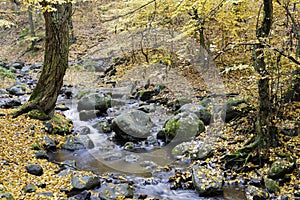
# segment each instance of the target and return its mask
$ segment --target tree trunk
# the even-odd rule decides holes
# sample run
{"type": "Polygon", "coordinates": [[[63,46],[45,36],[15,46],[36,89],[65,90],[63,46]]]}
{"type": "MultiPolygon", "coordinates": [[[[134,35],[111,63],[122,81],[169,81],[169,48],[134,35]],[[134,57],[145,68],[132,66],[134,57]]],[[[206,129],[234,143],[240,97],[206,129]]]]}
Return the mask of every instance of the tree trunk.
{"type": "MultiPolygon", "coordinates": [[[[256,124],[256,130],[260,147],[267,147],[277,145],[274,143],[276,136],[276,132],[270,131],[270,125],[272,113],[272,107],[270,95],[270,87],[269,82],[270,80],[268,71],[266,66],[264,52],[264,46],[262,42],[259,44],[255,45],[254,52],[253,57],[254,55],[254,66],[256,71],[259,75],[258,85],[259,103],[259,109],[256,124]]],[[[264,12],[263,20],[260,26],[257,31],[256,36],[259,40],[263,40],[268,37],[270,32],[273,18],[273,7],[272,0],[263,0],[263,14],[264,12]]]]}
{"type": "MultiPolygon", "coordinates": [[[[69,30],[68,21],[71,16],[71,3],[66,3],[62,4],[50,5],[58,10],[54,12],[45,12],[43,13],[45,21],[46,31],[45,47],[44,62],[41,75],[35,88],[32,93],[30,97],[29,102],[35,102],[36,107],[50,117],[52,117],[54,112],[55,107],[58,95],[63,83],[63,78],[65,74],[68,64],[69,40],[69,30]]],[[[46,1],[42,2],[45,7],[46,1]]]]}
{"type": "MultiPolygon", "coordinates": [[[[30,27],[30,29],[31,37],[35,38],[36,34],[35,36],[35,31],[33,17],[33,10],[32,6],[29,6],[28,9],[28,19],[30,27]]],[[[35,47],[36,41],[37,40],[33,39],[31,45],[31,47],[29,48],[34,49],[35,47]]]]}

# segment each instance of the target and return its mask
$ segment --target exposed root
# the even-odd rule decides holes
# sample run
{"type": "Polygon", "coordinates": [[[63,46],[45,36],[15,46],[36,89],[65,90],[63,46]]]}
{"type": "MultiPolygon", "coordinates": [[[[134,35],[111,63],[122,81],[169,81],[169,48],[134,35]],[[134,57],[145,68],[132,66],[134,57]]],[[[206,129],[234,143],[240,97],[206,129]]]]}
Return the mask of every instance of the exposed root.
{"type": "Polygon", "coordinates": [[[23,114],[28,113],[31,118],[36,119],[43,120],[47,120],[51,118],[44,112],[42,110],[38,104],[38,101],[34,100],[36,101],[30,101],[21,106],[17,111],[12,114],[12,117],[15,118],[23,114]]]}

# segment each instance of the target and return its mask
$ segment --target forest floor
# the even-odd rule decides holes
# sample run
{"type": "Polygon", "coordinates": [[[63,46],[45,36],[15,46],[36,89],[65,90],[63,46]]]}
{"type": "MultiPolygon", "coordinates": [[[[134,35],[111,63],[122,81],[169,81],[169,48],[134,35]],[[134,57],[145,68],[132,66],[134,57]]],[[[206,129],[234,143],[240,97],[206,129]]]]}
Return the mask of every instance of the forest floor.
{"type": "MultiPolygon", "coordinates": [[[[41,121],[31,119],[25,115],[19,117],[14,120],[10,115],[15,109],[0,109],[0,169],[1,173],[0,182],[0,193],[3,191],[12,193],[15,199],[35,199],[37,194],[41,192],[52,192],[56,198],[62,198],[67,196],[61,189],[70,189],[70,176],[60,177],[56,173],[59,169],[58,165],[33,157],[36,151],[33,147],[34,144],[43,144],[43,140],[45,133],[44,126],[41,121]],[[27,173],[25,167],[29,164],[38,164],[44,168],[44,175],[38,177],[27,173]],[[36,191],[31,193],[25,193],[22,189],[30,183],[34,183],[38,184],[47,183],[46,188],[38,187],[36,191]]],[[[107,24],[103,23],[99,20],[104,11],[100,8],[91,4],[87,4],[85,10],[77,10],[73,18],[75,30],[76,42],[70,46],[70,61],[75,61],[82,59],[93,58],[93,53],[98,49],[97,44],[101,42],[110,36],[112,27],[106,28],[107,24]]],[[[28,32],[26,13],[21,12],[15,19],[17,27],[0,31],[0,61],[12,62],[15,61],[23,61],[28,65],[35,63],[42,63],[43,59],[43,40],[39,41],[35,47],[39,48],[35,51],[27,51],[29,45],[28,32]]],[[[228,123],[224,128],[222,138],[216,142],[216,153],[212,158],[208,158],[207,163],[214,159],[222,165],[221,154],[221,148],[232,153],[243,146],[245,141],[252,137],[252,134],[247,134],[253,127],[253,121],[256,115],[255,112],[244,118],[228,123]]],[[[222,75],[227,93],[238,93],[244,98],[253,101],[253,106],[257,102],[256,98],[257,94],[253,88],[256,88],[256,84],[253,80],[254,73],[240,70],[222,75]]],[[[299,150],[300,139],[299,136],[292,137],[280,134],[280,141],[282,145],[276,148],[271,148],[267,151],[269,160],[272,161],[278,159],[278,155],[292,155],[296,160],[297,167],[300,165],[300,157],[299,152],[291,152],[290,148],[299,150]]],[[[294,170],[293,174],[290,175],[290,180],[280,185],[280,192],[277,192],[278,199],[284,195],[290,197],[295,193],[300,192],[300,183],[298,171],[294,170]]],[[[290,122],[299,121],[300,108],[299,103],[294,103],[285,105],[283,114],[284,118],[279,126],[289,127],[290,122]]],[[[261,177],[267,177],[267,173],[270,166],[266,165],[262,167],[254,165],[253,163],[246,163],[245,168],[253,170],[243,171],[238,174],[231,172],[234,177],[255,178],[259,173],[261,177]]],[[[195,87],[199,86],[198,78],[190,71],[184,69],[182,73],[192,84],[195,87]]],[[[38,37],[43,38],[43,23],[39,22],[36,28],[38,37]]],[[[1,87],[3,89],[8,88],[14,81],[10,79],[5,79],[1,87]]],[[[64,136],[52,135],[47,135],[60,143],[64,140],[64,136]]],[[[41,21],[41,16],[37,14],[36,19],[41,21]]],[[[121,79],[124,72],[120,72],[120,76],[116,79],[121,79]]],[[[83,174],[90,174],[90,172],[79,171],[83,174]]],[[[238,179],[232,179],[233,184],[238,179]]],[[[113,14],[112,10],[108,15],[113,14]]],[[[108,5],[107,8],[113,5],[108,5]]]]}

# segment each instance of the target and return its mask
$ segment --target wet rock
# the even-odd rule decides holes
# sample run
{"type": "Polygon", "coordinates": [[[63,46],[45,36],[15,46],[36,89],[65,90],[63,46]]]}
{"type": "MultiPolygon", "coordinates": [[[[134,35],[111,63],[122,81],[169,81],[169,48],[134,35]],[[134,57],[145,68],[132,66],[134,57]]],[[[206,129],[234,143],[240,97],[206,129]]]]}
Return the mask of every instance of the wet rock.
{"type": "Polygon", "coordinates": [[[28,93],[29,91],[29,87],[28,89],[25,85],[21,84],[16,84],[18,85],[15,85],[7,89],[8,92],[13,95],[20,96],[28,93]]]}
{"type": "Polygon", "coordinates": [[[146,113],[156,112],[155,111],[155,106],[152,104],[148,105],[144,105],[139,107],[138,110],[140,110],[146,113]]]}
{"type": "Polygon", "coordinates": [[[21,101],[20,99],[16,99],[12,98],[14,99],[1,99],[0,102],[0,106],[1,108],[5,108],[5,109],[17,107],[21,105],[22,105],[21,101]]]}
{"type": "Polygon", "coordinates": [[[56,148],[56,144],[52,139],[47,136],[45,136],[44,139],[45,145],[44,143],[44,148],[47,150],[55,150],[56,148]]]}
{"type": "Polygon", "coordinates": [[[199,194],[199,196],[205,196],[209,197],[219,195],[223,192],[222,186],[224,177],[221,174],[221,172],[214,171],[214,169],[209,169],[208,167],[204,166],[194,166],[192,169],[192,176],[193,184],[195,188],[199,194]]]}
{"type": "Polygon", "coordinates": [[[225,122],[228,122],[234,119],[242,116],[246,113],[249,108],[245,101],[246,100],[230,99],[229,99],[226,104],[226,111],[225,122]]]}
{"type": "Polygon", "coordinates": [[[175,158],[179,158],[183,156],[190,158],[188,159],[197,160],[202,160],[212,155],[212,150],[210,146],[204,144],[203,142],[199,141],[193,141],[189,142],[184,142],[176,146],[172,149],[172,154],[175,158]]]}
{"type": "Polygon", "coordinates": [[[8,192],[0,194],[0,199],[3,200],[14,200],[14,198],[12,194],[10,193],[6,193],[8,192]]]}
{"type": "Polygon", "coordinates": [[[101,121],[96,123],[92,126],[95,128],[101,133],[110,133],[112,130],[110,124],[106,121],[101,121]]]}
{"type": "Polygon", "coordinates": [[[29,184],[25,186],[22,190],[26,193],[31,193],[36,191],[36,188],[33,184],[29,184]]]}
{"type": "Polygon", "coordinates": [[[141,111],[137,110],[133,110],[131,111],[125,112],[115,118],[112,122],[112,130],[114,130],[117,138],[122,139],[123,142],[130,141],[136,141],[145,140],[150,134],[151,129],[153,126],[153,124],[149,116],[145,113],[141,111]]]}
{"type": "Polygon", "coordinates": [[[52,192],[41,192],[39,193],[38,194],[38,198],[41,199],[48,199],[50,196],[50,198],[55,196],[53,194],[52,192]]]}
{"type": "Polygon", "coordinates": [[[135,144],[132,142],[126,142],[124,145],[124,149],[127,150],[133,150],[135,148],[135,144]]]}
{"type": "Polygon", "coordinates": [[[61,104],[57,104],[55,108],[57,110],[64,111],[69,110],[69,107],[65,106],[67,105],[61,104]]]}
{"type": "Polygon", "coordinates": [[[73,151],[83,149],[85,149],[85,146],[83,142],[77,137],[70,136],[66,138],[63,145],[62,144],[62,149],[67,149],[65,150],[73,151]]]}
{"type": "Polygon", "coordinates": [[[102,186],[99,191],[99,198],[103,200],[112,200],[119,199],[132,198],[133,196],[133,187],[126,183],[122,184],[114,184],[110,183],[106,185],[104,185],[102,186]]]}
{"type": "Polygon", "coordinates": [[[203,121],[205,125],[206,125],[210,124],[212,114],[211,116],[211,114],[208,109],[204,107],[201,105],[194,104],[188,103],[190,104],[186,104],[181,107],[180,106],[179,112],[191,112],[197,115],[199,119],[203,121]]]}
{"type": "Polygon", "coordinates": [[[79,117],[81,121],[87,121],[101,116],[101,112],[97,110],[81,110],[79,113],[79,117]]]}
{"type": "Polygon", "coordinates": [[[112,161],[119,160],[123,157],[122,153],[118,152],[113,152],[111,153],[107,153],[109,154],[105,155],[104,160],[107,161],[112,161]]]}
{"type": "Polygon", "coordinates": [[[134,163],[138,161],[140,158],[138,155],[134,154],[130,154],[130,155],[125,156],[125,161],[130,163],[134,163]]]}
{"type": "Polygon", "coordinates": [[[25,65],[25,63],[20,61],[19,62],[15,62],[10,65],[10,67],[17,69],[22,69],[25,65]]]}
{"type": "Polygon", "coordinates": [[[285,174],[292,172],[294,168],[295,167],[294,162],[286,160],[287,159],[281,159],[274,161],[271,166],[268,172],[268,177],[274,179],[283,178],[285,174]]]}
{"type": "Polygon", "coordinates": [[[35,157],[38,159],[44,159],[48,160],[49,158],[49,157],[46,152],[47,151],[42,150],[40,151],[38,151],[34,153],[35,157]]]}
{"type": "Polygon", "coordinates": [[[84,190],[88,189],[92,189],[98,186],[100,186],[100,178],[97,176],[85,176],[73,175],[71,179],[71,184],[74,189],[84,190]]]}
{"type": "Polygon", "coordinates": [[[87,110],[97,110],[101,112],[102,113],[106,112],[106,111],[111,105],[111,96],[106,94],[100,93],[93,93],[85,95],[79,100],[77,109],[78,111],[87,110]]]}
{"type": "Polygon", "coordinates": [[[67,199],[70,200],[90,200],[91,198],[91,193],[89,191],[85,190],[80,193],[76,195],[69,198],[67,199]]]}
{"type": "Polygon", "coordinates": [[[152,170],[157,168],[158,166],[155,162],[151,161],[144,161],[140,163],[140,166],[145,168],[149,170],[152,170]]]}
{"type": "Polygon", "coordinates": [[[86,126],[82,126],[78,127],[75,131],[75,134],[82,135],[86,135],[90,134],[90,128],[86,126]]]}
{"type": "Polygon", "coordinates": [[[248,186],[246,189],[246,193],[247,199],[260,200],[265,200],[269,198],[269,196],[268,192],[267,192],[260,188],[258,188],[254,186],[248,186]]]}
{"type": "Polygon", "coordinates": [[[267,179],[266,181],[265,179],[265,185],[268,191],[272,193],[279,192],[280,190],[279,186],[277,182],[271,179],[267,179]]]}
{"type": "Polygon", "coordinates": [[[188,140],[202,132],[205,131],[205,127],[203,122],[193,113],[186,112],[182,112],[172,117],[168,120],[165,122],[163,130],[159,137],[162,137],[161,134],[163,134],[163,139],[164,137],[166,142],[172,142],[170,141],[179,142],[183,142],[188,140]]]}
{"type": "Polygon", "coordinates": [[[40,165],[36,164],[31,164],[29,165],[28,165],[25,167],[28,173],[33,174],[31,175],[41,176],[43,173],[43,169],[40,165]]]}

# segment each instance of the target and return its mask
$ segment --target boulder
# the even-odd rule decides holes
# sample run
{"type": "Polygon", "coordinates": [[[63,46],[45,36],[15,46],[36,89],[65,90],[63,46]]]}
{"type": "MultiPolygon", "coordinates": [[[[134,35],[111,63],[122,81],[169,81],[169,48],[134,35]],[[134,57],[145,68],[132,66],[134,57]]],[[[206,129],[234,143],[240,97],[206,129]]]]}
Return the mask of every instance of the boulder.
{"type": "Polygon", "coordinates": [[[80,193],[73,196],[67,199],[70,200],[90,200],[91,198],[91,192],[90,192],[86,190],[85,190],[80,193]]]}
{"type": "Polygon", "coordinates": [[[220,195],[223,191],[222,187],[223,185],[223,181],[224,177],[221,174],[221,172],[216,171],[205,166],[194,166],[192,169],[192,176],[193,184],[195,188],[199,194],[199,196],[211,197],[213,196],[220,195]]]}
{"type": "Polygon", "coordinates": [[[250,199],[265,200],[269,198],[269,195],[267,191],[265,191],[261,188],[260,188],[253,186],[252,187],[251,185],[246,188],[246,193],[247,199],[250,199]]]}
{"type": "Polygon", "coordinates": [[[56,144],[50,137],[46,136],[44,137],[44,141],[45,145],[44,143],[44,148],[47,150],[55,150],[56,148],[56,144]]]}
{"type": "Polygon", "coordinates": [[[294,168],[295,167],[294,162],[290,161],[286,159],[281,159],[274,161],[271,166],[268,172],[268,177],[274,179],[281,178],[286,174],[292,172],[294,168]]]}
{"type": "Polygon", "coordinates": [[[20,96],[28,93],[30,89],[25,86],[26,85],[21,84],[17,84],[7,89],[8,92],[13,95],[20,96]]]}
{"type": "Polygon", "coordinates": [[[25,167],[28,173],[33,174],[31,175],[41,176],[43,173],[43,169],[40,165],[36,164],[31,164],[29,165],[28,165],[25,167]]]}
{"type": "Polygon", "coordinates": [[[148,136],[150,136],[150,132],[152,127],[153,127],[153,124],[149,116],[145,113],[141,111],[137,110],[132,110],[123,113],[116,117],[112,122],[112,130],[116,132],[116,137],[122,139],[123,142],[132,141],[139,141],[147,139],[148,136]]]}
{"type": "Polygon", "coordinates": [[[101,112],[97,110],[81,110],[79,113],[79,117],[81,121],[88,121],[90,120],[101,116],[101,112]]]}
{"type": "Polygon", "coordinates": [[[184,142],[180,144],[175,146],[172,150],[172,154],[175,158],[179,158],[183,156],[187,157],[192,160],[202,160],[212,155],[212,150],[210,146],[204,144],[204,142],[198,141],[193,141],[189,142],[184,142]]]}
{"type": "Polygon", "coordinates": [[[7,109],[8,108],[18,107],[18,106],[22,105],[21,100],[19,99],[12,98],[8,99],[1,99],[0,102],[0,107],[3,108],[7,109]]]}
{"type": "Polygon", "coordinates": [[[85,149],[85,146],[83,142],[77,137],[70,136],[66,138],[63,145],[62,144],[62,149],[67,149],[65,150],[73,151],[83,149],[85,149]]]}
{"type": "Polygon", "coordinates": [[[111,105],[111,96],[103,93],[91,93],[85,95],[79,100],[77,109],[78,111],[87,110],[97,110],[101,112],[102,113],[106,112],[106,111],[111,105]]]}
{"type": "Polygon", "coordinates": [[[211,114],[208,109],[201,105],[189,103],[187,104],[186,104],[181,107],[180,106],[179,112],[191,112],[197,115],[200,120],[202,120],[205,125],[211,124],[210,123],[212,114],[211,116],[211,114]]]}
{"type": "Polygon", "coordinates": [[[99,198],[103,200],[112,200],[119,199],[132,198],[133,196],[133,187],[126,183],[120,184],[114,184],[110,183],[106,185],[104,185],[102,186],[99,191],[99,198]]]}
{"type": "Polygon", "coordinates": [[[198,118],[196,114],[188,112],[182,112],[168,119],[164,125],[162,132],[161,132],[159,137],[164,139],[167,143],[172,141],[177,142],[183,142],[188,140],[198,135],[202,132],[205,131],[205,127],[203,122],[198,118]]]}
{"type": "Polygon", "coordinates": [[[226,111],[225,122],[228,122],[234,119],[246,115],[244,114],[248,111],[249,107],[246,103],[245,100],[233,99],[229,99],[226,104],[226,111]]]}
{"type": "Polygon", "coordinates": [[[87,176],[73,175],[71,179],[71,184],[74,189],[82,190],[86,190],[96,188],[94,187],[100,186],[100,178],[97,176],[87,176]]]}
{"type": "Polygon", "coordinates": [[[265,179],[265,185],[268,191],[272,193],[279,192],[280,190],[280,188],[277,182],[271,179],[267,179],[266,181],[265,179]]]}
{"type": "Polygon", "coordinates": [[[52,192],[39,192],[38,194],[38,198],[41,199],[51,199],[51,196],[53,199],[54,196],[52,192]]]}

